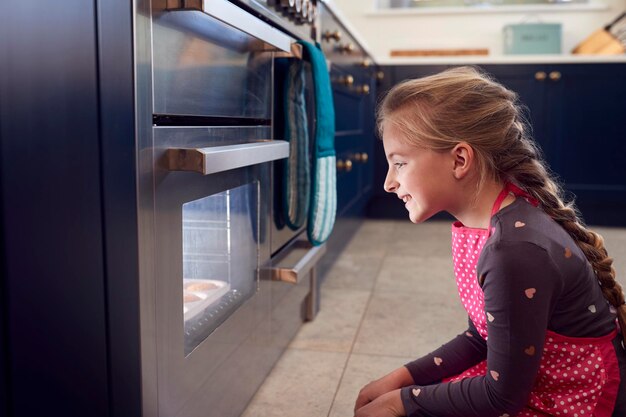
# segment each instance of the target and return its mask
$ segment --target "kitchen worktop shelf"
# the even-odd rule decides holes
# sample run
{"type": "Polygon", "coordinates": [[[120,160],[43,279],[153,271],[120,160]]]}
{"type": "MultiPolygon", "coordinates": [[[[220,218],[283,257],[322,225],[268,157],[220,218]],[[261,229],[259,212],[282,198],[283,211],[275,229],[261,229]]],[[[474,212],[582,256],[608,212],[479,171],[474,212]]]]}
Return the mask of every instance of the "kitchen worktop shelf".
{"type": "Polygon", "coordinates": [[[364,14],[369,17],[390,17],[395,16],[400,17],[414,15],[460,14],[481,14],[504,13],[543,13],[582,12],[605,11],[610,7],[606,4],[592,2],[594,3],[576,4],[552,4],[498,5],[464,6],[443,6],[400,8],[389,8],[373,9],[364,14]]]}
{"type": "Polygon", "coordinates": [[[397,57],[378,60],[378,65],[448,65],[471,64],[534,64],[538,63],[555,64],[609,63],[626,63],[626,55],[583,55],[561,54],[525,55],[494,55],[484,56],[443,56],[421,57],[397,57]]]}

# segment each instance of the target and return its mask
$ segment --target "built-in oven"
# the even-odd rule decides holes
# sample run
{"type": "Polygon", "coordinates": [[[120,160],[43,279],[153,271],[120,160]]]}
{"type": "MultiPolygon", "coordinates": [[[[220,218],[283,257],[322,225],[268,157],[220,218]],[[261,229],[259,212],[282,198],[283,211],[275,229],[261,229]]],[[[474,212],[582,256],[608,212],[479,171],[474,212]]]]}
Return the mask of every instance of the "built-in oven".
{"type": "Polygon", "coordinates": [[[275,109],[280,106],[281,95],[276,95],[276,59],[301,59],[296,37],[234,3],[223,0],[141,0],[137,29],[137,115],[149,117],[151,124],[138,124],[138,186],[140,237],[140,295],[143,410],[145,416],[238,416],[287,345],[303,318],[310,317],[314,299],[310,278],[315,276],[315,266],[324,252],[324,246],[312,247],[302,237],[302,230],[291,230],[278,247],[272,249],[272,235],[276,229],[273,190],[278,180],[277,164],[289,155],[289,142],[283,141],[275,122],[275,109]]]}

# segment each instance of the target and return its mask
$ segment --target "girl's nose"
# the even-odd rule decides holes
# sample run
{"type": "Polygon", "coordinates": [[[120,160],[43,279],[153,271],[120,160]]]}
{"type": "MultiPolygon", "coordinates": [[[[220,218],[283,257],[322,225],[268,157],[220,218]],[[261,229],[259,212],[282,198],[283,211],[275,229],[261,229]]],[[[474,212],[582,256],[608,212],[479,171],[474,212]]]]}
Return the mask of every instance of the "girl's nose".
{"type": "Polygon", "coordinates": [[[396,191],[399,185],[397,181],[391,176],[389,172],[388,171],[384,184],[384,190],[389,193],[392,193],[396,191]]]}

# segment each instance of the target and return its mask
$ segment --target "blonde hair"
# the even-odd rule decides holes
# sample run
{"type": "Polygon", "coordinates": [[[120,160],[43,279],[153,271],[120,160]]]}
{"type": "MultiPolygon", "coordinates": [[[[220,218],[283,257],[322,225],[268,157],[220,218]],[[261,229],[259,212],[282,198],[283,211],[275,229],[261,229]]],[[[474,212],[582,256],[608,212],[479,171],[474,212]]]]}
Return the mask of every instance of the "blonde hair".
{"type": "Polygon", "coordinates": [[[526,191],[539,202],[539,207],[565,229],[583,252],[595,271],[605,298],[616,308],[622,335],[626,342],[626,305],[621,286],[615,279],[615,271],[601,235],[586,228],[572,200],[566,203],[563,190],[549,170],[532,138],[524,113],[525,108],[519,103],[517,95],[472,67],[458,67],[427,77],[405,81],[395,86],[388,92],[379,105],[377,115],[377,124],[379,135],[382,139],[384,125],[393,125],[410,144],[438,151],[450,150],[461,141],[468,142],[475,152],[479,174],[477,192],[487,179],[513,183],[526,191]]]}

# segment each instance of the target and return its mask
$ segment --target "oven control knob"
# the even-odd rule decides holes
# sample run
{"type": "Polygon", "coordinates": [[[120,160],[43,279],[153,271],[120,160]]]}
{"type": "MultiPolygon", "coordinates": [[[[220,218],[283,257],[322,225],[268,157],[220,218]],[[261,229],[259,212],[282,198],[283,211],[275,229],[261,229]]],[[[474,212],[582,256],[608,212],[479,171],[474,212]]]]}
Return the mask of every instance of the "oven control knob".
{"type": "Polygon", "coordinates": [[[308,5],[310,0],[302,0],[302,4],[300,13],[303,18],[307,18],[306,17],[308,13],[308,5]]]}
{"type": "Polygon", "coordinates": [[[308,22],[312,24],[315,20],[316,14],[316,8],[315,4],[311,1],[309,1],[308,5],[308,9],[307,16],[308,22]]]}
{"type": "Polygon", "coordinates": [[[284,14],[288,13],[289,9],[294,6],[292,4],[294,0],[276,0],[276,9],[284,14]]]}

